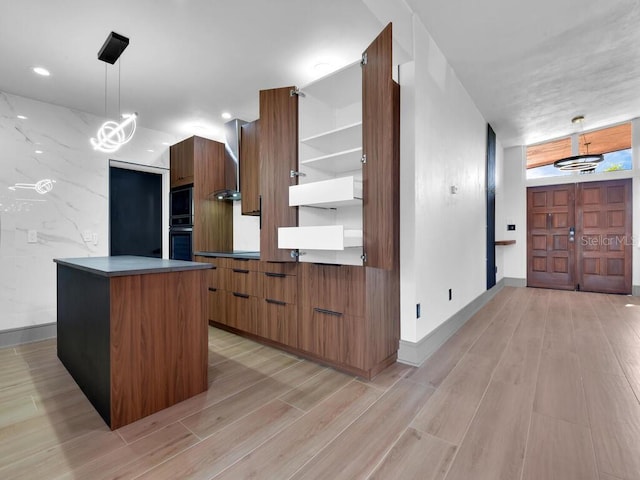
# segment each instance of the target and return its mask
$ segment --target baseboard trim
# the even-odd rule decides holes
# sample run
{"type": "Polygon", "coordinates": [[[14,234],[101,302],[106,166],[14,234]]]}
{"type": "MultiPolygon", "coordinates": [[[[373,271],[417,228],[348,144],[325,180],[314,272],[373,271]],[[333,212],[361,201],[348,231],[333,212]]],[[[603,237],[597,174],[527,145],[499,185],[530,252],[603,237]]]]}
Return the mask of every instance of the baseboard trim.
{"type": "Polygon", "coordinates": [[[439,348],[481,308],[499,292],[503,287],[508,286],[505,278],[502,278],[495,286],[481,294],[475,299],[444,322],[434,330],[418,342],[408,342],[401,339],[398,354],[398,362],[414,366],[419,366],[435,352],[439,348]]]}
{"type": "Polygon", "coordinates": [[[2,331],[0,333],[0,348],[35,342],[56,337],[57,333],[56,322],[44,324],[18,328],[2,331]]]}
{"type": "Polygon", "coordinates": [[[504,282],[504,286],[513,287],[525,287],[527,286],[527,282],[526,278],[520,278],[507,277],[503,278],[504,282]]]}

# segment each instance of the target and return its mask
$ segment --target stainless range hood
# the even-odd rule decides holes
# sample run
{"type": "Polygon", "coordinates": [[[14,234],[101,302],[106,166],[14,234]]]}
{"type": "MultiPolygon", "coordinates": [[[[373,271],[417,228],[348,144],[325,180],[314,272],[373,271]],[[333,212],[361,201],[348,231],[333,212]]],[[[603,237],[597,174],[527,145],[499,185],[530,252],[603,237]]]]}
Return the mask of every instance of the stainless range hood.
{"type": "Polygon", "coordinates": [[[225,142],[225,163],[224,172],[225,184],[223,189],[216,190],[212,194],[217,200],[228,200],[232,201],[241,199],[239,179],[240,144],[241,126],[248,122],[238,119],[234,119],[224,124],[225,142]]]}

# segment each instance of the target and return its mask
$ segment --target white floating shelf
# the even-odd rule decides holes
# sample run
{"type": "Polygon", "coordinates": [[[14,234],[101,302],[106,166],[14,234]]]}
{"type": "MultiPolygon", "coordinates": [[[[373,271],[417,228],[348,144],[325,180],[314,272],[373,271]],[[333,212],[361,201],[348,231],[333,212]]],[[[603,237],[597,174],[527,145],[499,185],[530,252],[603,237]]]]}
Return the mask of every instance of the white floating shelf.
{"type": "Polygon", "coordinates": [[[362,121],[356,123],[341,127],[333,130],[299,140],[300,142],[328,154],[340,152],[362,146],[362,121]]]}
{"type": "Polygon", "coordinates": [[[290,186],[289,189],[289,206],[316,206],[326,208],[334,208],[358,205],[362,200],[362,182],[358,181],[352,176],[347,176],[333,179],[290,186]]]}
{"type": "Polygon", "coordinates": [[[283,249],[318,250],[342,250],[353,247],[362,247],[363,243],[363,235],[362,230],[345,230],[343,225],[331,225],[329,226],[289,227],[282,227],[278,228],[278,248],[283,249]]]}
{"type": "Polygon", "coordinates": [[[300,161],[300,164],[314,168],[323,171],[333,173],[342,173],[359,169],[361,167],[362,147],[355,148],[327,155],[317,157],[306,160],[300,161]]]}

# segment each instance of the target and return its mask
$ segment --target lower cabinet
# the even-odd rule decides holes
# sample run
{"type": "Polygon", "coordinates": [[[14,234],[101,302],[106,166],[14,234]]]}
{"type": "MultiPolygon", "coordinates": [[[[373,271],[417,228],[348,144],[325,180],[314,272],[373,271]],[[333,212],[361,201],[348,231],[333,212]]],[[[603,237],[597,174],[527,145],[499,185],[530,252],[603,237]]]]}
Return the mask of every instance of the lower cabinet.
{"type": "Polygon", "coordinates": [[[257,334],[262,337],[294,348],[298,348],[298,305],[288,304],[282,301],[267,298],[262,301],[262,306],[260,318],[257,327],[257,334]]]}
{"type": "Polygon", "coordinates": [[[225,305],[224,292],[218,289],[219,288],[209,287],[208,290],[208,320],[213,322],[226,323],[225,305]]]}
{"type": "Polygon", "coordinates": [[[258,322],[258,298],[247,294],[236,292],[225,292],[225,310],[224,310],[226,322],[222,322],[229,326],[256,335],[258,332],[257,328],[258,322]]]}

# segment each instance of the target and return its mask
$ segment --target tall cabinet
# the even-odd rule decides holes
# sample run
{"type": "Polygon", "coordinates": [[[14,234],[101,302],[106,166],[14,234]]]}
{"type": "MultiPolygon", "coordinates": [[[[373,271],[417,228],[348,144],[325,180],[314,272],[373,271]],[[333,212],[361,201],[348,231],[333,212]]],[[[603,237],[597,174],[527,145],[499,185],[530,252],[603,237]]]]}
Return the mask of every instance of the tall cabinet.
{"type": "Polygon", "coordinates": [[[262,261],[297,262],[298,302],[296,351],[347,371],[370,378],[396,359],[400,336],[399,271],[399,87],[392,77],[392,28],[390,23],[364,52],[360,61],[301,89],[291,87],[260,91],[260,192],[262,196],[261,257],[262,261]]]}

